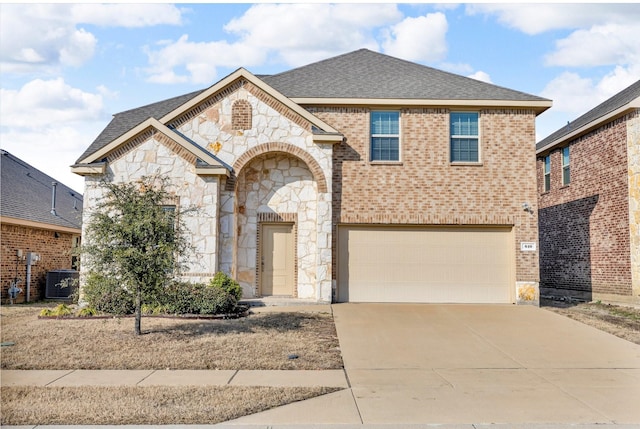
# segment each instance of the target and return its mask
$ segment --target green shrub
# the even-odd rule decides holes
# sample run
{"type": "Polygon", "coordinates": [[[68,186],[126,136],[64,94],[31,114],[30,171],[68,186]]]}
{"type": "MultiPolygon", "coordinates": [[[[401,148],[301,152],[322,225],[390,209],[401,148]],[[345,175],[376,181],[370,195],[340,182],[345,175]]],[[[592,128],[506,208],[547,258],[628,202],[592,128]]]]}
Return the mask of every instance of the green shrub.
{"type": "Polygon", "coordinates": [[[84,307],[78,311],[77,315],[80,317],[92,317],[97,315],[98,314],[97,310],[91,307],[84,307]]]}
{"type": "Polygon", "coordinates": [[[222,286],[213,284],[213,281],[208,284],[179,281],[174,281],[166,288],[166,292],[161,300],[164,307],[167,313],[176,314],[223,314],[235,311],[237,304],[237,292],[228,292],[233,290],[233,283],[226,289],[222,286]]]}
{"type": "Polygon", "coordinates": [[[54,310],[49,308],[45,308],[40,311],[39,316],[44,317],[49,317],[54,316],[53,311],[54,310]]]}
{"type": "Polygon", "coordinates": [[[40,311],[39,315],[43,317],[60,317],[69,316],[73,314],[73,310],[65,304],[60,304],[53,309],[47,308],[40,311]]]}
{"type": "MultiPolygon", "coordinates": [[[[218,272],[208,284],[174,280],[164,287],[162,293],[144,300],[148,303],[142,305],[142,313],[146,315],[173,314],[227,314],[236,311],[238,301],[242,295],[242,289],[239,284],[224,273],[218,272]]],[[[83,289],[84,298],[91,307],[100,312],[117,315],[132,314],[135,308],[134,303],[134,295],[123,289],[118,282],[97,273],[92,273],[88,275],[86,283],[83,289]]]]}
{"type": "Polygon", "coordinates": [[[54,315],[60,317],[69,316],[73,314],[73,310],[68,306],[65,304],[59,304],[53,311],[54,315]]]}
{"type": "Polygon", "coordinates": [[[133,314],[135,309],[134,294],[129,292],[122,288],[118,281],[112,278],[108,278],[95,272],[88,275],[83,290],[84,298],[90,306],[100,312],[117,315],[133,314]]]}
{"type": "Polygon", "coordinates": [[[210,286],[219,287],[226,292],[234,296],[236,301],[240,301],[242,298],[242,288],[237,281],[236,281],[223,272],[217,272],[214,277],[209,284],[210,286]]]}

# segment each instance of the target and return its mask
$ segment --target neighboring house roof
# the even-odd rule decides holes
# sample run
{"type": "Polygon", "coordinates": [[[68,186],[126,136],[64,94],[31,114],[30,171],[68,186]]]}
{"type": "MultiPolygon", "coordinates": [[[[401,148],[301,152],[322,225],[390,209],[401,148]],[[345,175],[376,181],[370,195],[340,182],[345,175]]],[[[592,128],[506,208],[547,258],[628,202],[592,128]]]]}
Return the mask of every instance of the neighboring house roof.
{"type": "Polygon", "coordinates": [[[536,148],[538,153],[545,151],[556,146],[565,143],[568,139],[573,139],[591,130],[592,129],[623,115],[632,109],[636,109],[640,108],[640,79],[638,81],[597,106],[565,126],[559,129],[537,143],[536,148]]]}
{"type": "Polygon", "coordinates": [[[355,51],[274,75],[260,76],[262,80],[289,98],[304,103],[301,99],[313,99],[317,98],[332,99],[378,99],[431,100],[480,100],[542,102],[550,108],[550,100],[439,70],[365,49],[355,51]]]}
{"type": "Polygon", "coordinates": [[[6,151],[0,149],[0,168],[1,172],[0,193],[0,215],[3,221],[23,223],[38,227],[49,227],[53,229],[70,230],[81,230],[82,219],[83,196],[6,151]],[[52,182],[56,182],[55,216],[52,212],[52,182]]]}
{"type": "Polygon", "coordinates": [[[318,140],[325,138],[327,142],[335,140],[339,133],[329,125],[300,108],[300,104],[326,103],[351,104],[400,104],[411,105],[529,107],[540,113],[551,106],[550,100],[449,73],[381,54],[365,49],[355,51],[275,75],[256,76],[243,69],[239,69],[209,88],[116,114],[110,123],[78,159],[76,163],[98,162],[94,155],[109,148],[111,144],[151,118],[165,123],[189,107],[201,101],[233,80],[242,77],[261,87],[311,122],[314,134],[318,140]]]}

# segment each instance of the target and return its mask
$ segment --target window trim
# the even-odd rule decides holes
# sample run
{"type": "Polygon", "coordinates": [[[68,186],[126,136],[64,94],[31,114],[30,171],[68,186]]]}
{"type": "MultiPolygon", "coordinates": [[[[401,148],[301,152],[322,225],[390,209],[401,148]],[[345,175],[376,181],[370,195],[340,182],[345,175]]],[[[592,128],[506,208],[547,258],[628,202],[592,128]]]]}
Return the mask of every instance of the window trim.
{"type": "Polygon", "coordinates": [[[570,146],[566,146],[561,149],[562,177],[562,182],[563,186],[567,186],[571,183],[570,160],[570,146]],[[567,162],[565,165],[565,149],[567,156],[567,162]]]}
{"type": "Polygon", "coordinates": [[[551,155],[549,154],[543,157],[543,192],[549,192],[551,188],[551,155]]]}
{"type": "Polygon", "coordinates": [[[396,164],[394,165],[402,164],[402,147],[401,143],[402,135],[402,115],[400,110],[379,109],[373,109],[369,111],[369,162],[371,164],[396,164]],[[381,137],[398,138],[398,159],[391,160],[377,159],[373,159],[373,139],[376,137],[381,137]],[[396,113],[398,117],[398,134],[374,134],[372,131],[372,117],[373,113],[396,113]]]}
{"type": "Polygon", "coordinates": [[[457,110],[453,111],[450,111],[448,115],[448,131],[449,137],[448,142],[449,154],[448,156],[450,165],[475,166],[483,165],[482,157],[481,134],[481,113],[478,111],[472,111],[457,110]],[[455,135],[451,133],[452,117],[453,114],[467,114],[469,113],[473,113],[477,115],[478,130],[477,135],[455,135]],[[457,161],[453,160],[453,147],[452,143],[454,138],[462,138],[475,139],[477,142],[477,160],[473,161],[457,161]]]}

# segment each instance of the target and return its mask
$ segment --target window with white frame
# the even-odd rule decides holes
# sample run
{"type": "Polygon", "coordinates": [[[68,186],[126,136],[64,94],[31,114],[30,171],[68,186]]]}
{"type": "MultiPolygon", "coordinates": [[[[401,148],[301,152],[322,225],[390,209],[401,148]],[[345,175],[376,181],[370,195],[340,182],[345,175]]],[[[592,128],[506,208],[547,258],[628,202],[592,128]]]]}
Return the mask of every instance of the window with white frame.
{"type": "Polygon", "coordinates": [[[551,180],[550,173],[551,172],[550,165],[550,155],[548,155],[544,157],[543,175],[544,175],[544,192],[546,192],[550,191],[550,183],[551,185],[550,178],[551,180]]]}
{"type": "Polygon", "coordinates": [[[370,115],[370,132],[371,134],[370,161],[400,161],[399,145],[400,139],[400,112],[396,111],[372,111],[370,115]]]}
{"type": "Polygon", "coordinates": [[[562,149],[562,177],[563,185],[570,185],[570,148],[567,146],[562,149]]]}
{"type": "Polygon", "coordinates": [[[479,114],[476,112],[452,112],[450,116],[450,158],[451,162],[479,162],[479,114]]]}

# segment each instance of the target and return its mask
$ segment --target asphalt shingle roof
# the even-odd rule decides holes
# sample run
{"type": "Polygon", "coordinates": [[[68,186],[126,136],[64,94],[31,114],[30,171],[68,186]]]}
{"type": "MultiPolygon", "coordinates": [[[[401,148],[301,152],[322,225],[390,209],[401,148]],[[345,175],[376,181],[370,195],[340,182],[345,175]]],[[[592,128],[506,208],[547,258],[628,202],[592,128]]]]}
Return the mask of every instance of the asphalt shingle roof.
{"type": "Polygon", "coordinates": [[[81,229],[82,219],[83,196],[6,151],[0,150],[0,168],[1,172],[0,191],[0,212],[1,216],[65,227],[81,229]],[[55,208],[57,216],[51,214],[52,182],[57,182],[55,208]]]}
{"type": "Polygon", "coordinates": [[[543,98],[439,70],[365,49],[355,51],[274,75],[260,77],[263,81],[289,98],[356,98],[448,100],[497,100],[520,101],[550,101],[543,98]]]}
{"type": "Polygon", "coordinates": [[[629,103],[640,96],[640,80],[628,87],[576,119],[565,126],[559,129],[537,143],[536,149],[539,150],[547,146],[557,140],[586,125],[599,119],[629,103]]]}
{"type": "Polygon", "coordinates": [[[204,89],[137,108],[115,114],[112,120],[78,159],[76,162],[80,162],[83,159],[96,152],[111,142],[151,117],[158,119],[195,97],[204,91],[204,89]]]}
{"type": "MultiPolygon", "coordinates": [[[[543,98],[446,72],[364,49],[331,58],[278,74],[256,76],[288,98],[414,99],[427,100],[497,100],[530,102],[535,101],[551,101],[543,98]]],[[[78,163],[147,119],[151,117],[158,119],[202,93],[204,89],[198,91],[116,114],[104,130],[77,160],[78,163]]]]}

